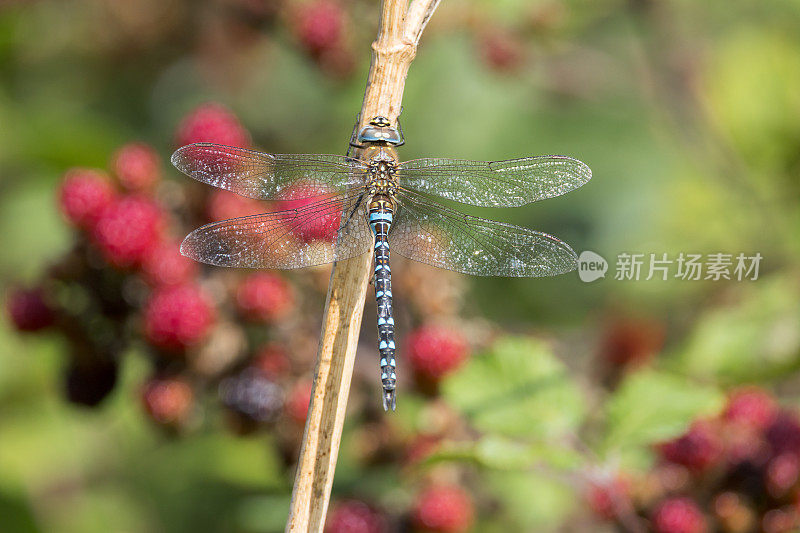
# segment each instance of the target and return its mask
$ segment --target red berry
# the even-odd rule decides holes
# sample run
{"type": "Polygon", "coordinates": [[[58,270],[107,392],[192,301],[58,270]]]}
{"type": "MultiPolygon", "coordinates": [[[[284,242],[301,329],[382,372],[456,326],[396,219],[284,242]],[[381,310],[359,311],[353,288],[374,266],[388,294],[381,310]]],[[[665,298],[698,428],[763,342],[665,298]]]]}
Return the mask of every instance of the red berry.
{"type": "Polygon", "coordinates": [[[176,136],[176,142],[178,146],[201,142],[211,142],[230,146],[245,147],[250,146],[250,135],[232,112],[223,105],[215,103],[206,103],[196,108],[184,118],[178,128],[176,136]]]}
{"type": "Polygon", "coordinates": [[[182,284],[191,281],[197,273],[197,264],[193,261],[180,254],[180,244],[175,242],[162,242],[148,250],[143,259],[141,267],[143,273],[148,282],[154,286],[182,284]]]}
{"type": "Polygon", "coordinates": [[[147,191],[153,188],[161,176],[160,161],[158,154],[152,147],[144,143],[128,143],[115,152],[111,161],[111,169],[123,187],[131,191],[147,191]]]}
{"type": "Polygon", "coordinates": [[[291,211],[286,214],[285,223],[297,237],[304,242],[311,242],[317,240],[331,242],[335,240],[342,216],[341,207],[337,204],[331,205],[327,210],[315,213],[314,217],[299,226],[292,210],[301,209],[309,205],[328,199],[332,197],[330,189],[323,186],[305,183],[292,185],[282,193],[277,204],[277,211],[291,211]]]}
{"type": "Polygon", "coordinates": [[[54,310],[48,303],[42,288],[15,288],[8,291],[6,298],[6,312],[17,330],[29,332],[38,331],[52,325],[56,318],[54,310]]]}
{"type": "Polygon", "coordinates": [[[706,421],[696,421],[686,433],[678,438],[660,445],[659,449],[663,458],[670,462],[685,466],[693,472],[701,472],[713,464],[719,458],[722,447],[720,438],[714,425],[706,421]]]}
{"type": "Polygon", "coordinates": [[[156,423],[168,426],[179,425],[186,421],[192,410],[194,397],[192,389],[188,383],[178,378],[153,378],[146,382],[142,391],[142,400],[146,411],[156,423]]]}
{"type": "Polygon", "coordinates": [[[606,520],[611,520],[618,516],[621,510],[630,506],[629,497],[629,485],[624,479],[617,477],[603,482],[595,481],[590,483],[586,495],[587,502],[594,513],[599,517],[606,520]]]}
{"type": "Polygon", "coordinates": [[[252,320],[267,322],[272,322],[284,316],[292,309],[294,302],[292,291],[285,279],[279,275],[269,272],[259,272],[247,276],[239,286],[236,297],[237,305],[244,316],[252,320]]]}
{"type": "Polygon", "coordinates": [[[212,221],[219,221],[246,216],[258,214],[268,211],[267,207],[262,203],[250,198],[243,197],[229,191],[221,190],[214,190],[210,196],[206,207],[208,218],[212,221]]]}
{"type": "Polygon", "coordinates": [[[158,288],[153,292],[144,309],[144,329],[147,340],[153,345],[167,350],[178,351],[199,343],[209,332],[215,320],[215,310],[209,299],[201,289],[194,285],[189,284],[176,286],[158,288]]]}
{"type": "Polygon", "coordinates": [[[762,531],[765,533],[796,533],[798,530],[798,515],[790,509],[771,509],[764,514],[762,521],[762,531]]]}
{"type": "Polygon", "coordinates": [[[789,492],[797,483],[800,476],[800,460],[795,454],[789,453],[784,453],[772,459],[767,466],[766,477],[766,482],[767,488],[771,495],[776,498],[780,498],[789,492]]]}
{"type": "Polygon", "coordinates": [[[325,529],[325,533],[380,533],[387,531],[386,522],[383,516],[363,502],[352,500],[337,504],[329,514],[326,520],[325,529]]]}
{"type": "Polygon", "coordinates": [[[457,486],[431,486],[418,495],[412,509],[412,520],[417,527],[426,531],[442,533],[454,533],[466,531],[472,524],[474,512],[471,497],[467,492],[457,486]]]}
{"type": "Polygon", "coordinates": [[[300,381],[293,387],[288,396],[285,408],[287,413],[290,418],[299,423],[305,422],[310,404],[313,385],[310,381],[300,381]]]}
{"type": "Polygon", "coordinates": [[[310,54],[318,55],[325,51],[340,47],[345,19],[342,7],[337,3],[325,0],[317,0],[305,4],[297,11],[294,22],[293,30],[297,38],[310,54]]]}
{"type": "Polygon", "coordinates": [[[277,345],[273,344],[268,344],[260,349],[253,360],[252,366],[266,376],[276,379],[285,375],[289,372],[291,365],[284,349],[277,345]]]}
{"type": "Polygon", "coordinates": [[[91,230],[105,209],[113,202],[115,195],[114,189],[106,174],[97,170],[75,168],[68,171],[65,175],[59,191],[59,202],[61,210],[69,221],[76,226],[87,230],[91,230]]]}
{"type": "Polygon", "coordinates": [[[625,365],[647,362],[661,349],[664,339],[664,328],[659,322],[641,319],[621,319],[610,325],[606,332],[602,343],[601,354],[604,359],[613,365],[625,365]]]}
{"type": "Polygon", "coordinates": [[[160,242],[165,215],[159,206],[151,200],[140,196],[126,196],[112,203],[105,208],[94,229],[94,240],[108,262],[119,267],[129,267],[139,265],[150,250],[160,242]]]}
{"type": "Polygon", "coordinates": [[[468,346],[466,341],[459,332],[449,329],[433,325],[426,325],[417,329],[410,334],[407,340],[409,361],[415,372],[421,377],[433,380],[438,380],[459,367],[466,359],[468,355],[468,346]]]}
{"type": "Polygon", "coordinates": [[[777,404],[771,394],[765,390],[754,387],[749,387],[735,391],[730,395],[724,414],[725,420],[735,424],[760,429],[766,428],[774,420],[778,410],[777,404]]]}
{"type": "Polygon", "coordinates": [[[707,531],[706,521],[701,510],[691,499],[684,497],[676,497],[664,501],[657,509],[653,517],[653,528],[656,533],[703,533],[707,531]]]}
{"type": "Polygon", "coordinates": [[[480,47],[482,56],[487,66],[496,71],[503,72],[511,72],[520,67],[524,59],[525,52],[523,43],[513,35],[506,30],[497,30],[486,34],[483,36],[480,47]]]}

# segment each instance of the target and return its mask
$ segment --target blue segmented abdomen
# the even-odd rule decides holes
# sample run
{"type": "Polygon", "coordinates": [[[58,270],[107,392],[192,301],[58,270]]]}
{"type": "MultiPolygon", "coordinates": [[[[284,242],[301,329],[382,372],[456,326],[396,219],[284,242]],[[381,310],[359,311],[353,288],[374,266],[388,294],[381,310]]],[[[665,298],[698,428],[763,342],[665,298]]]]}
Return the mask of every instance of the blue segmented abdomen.
{"type": "Polygon", "coordinates": [[[377,200],[370,206],[369,215],[369,222],[375,237],[375,263],[374,280],[377,308],[381,378],[383,390],[383,400],[384,410],[395,409],[396,370],[394,328],[394,322],[392,306],[391,271],[389,264],[389,254],[388,233],[391,226],[393,214],[390,202],[383,200],[377,200]]]}

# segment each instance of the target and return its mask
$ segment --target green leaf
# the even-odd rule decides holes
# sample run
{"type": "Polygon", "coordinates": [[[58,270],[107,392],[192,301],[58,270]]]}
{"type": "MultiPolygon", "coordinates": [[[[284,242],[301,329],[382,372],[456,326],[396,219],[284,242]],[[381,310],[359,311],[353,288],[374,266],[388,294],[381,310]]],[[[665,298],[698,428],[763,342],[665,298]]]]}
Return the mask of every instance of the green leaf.
{"type": "Polygon", "coordinates": [[[583,457],[571,447],[560,442],[540,441],[532,444],[518,441],[495,435],[489,435],[473,443],[455,443],[444,446],[430,457],[430,461],[445,460],[470,460],[484,467],[500,470],[517,470],[538,467],[546,467],[552,470],[574,470],[580,468],[583,464],[583,457]]]}
{"type": "Polygon", "coordinates": [[[800,348],[800,302],[795,295],[800,291],[795,280],[779,278],[758,280],[744,291],[736,305],[717,309],[707,313],[700,319],[684,350],[677,355],[673,365],[678,370],[695,376],[719,381],[727,384],[774,378],[798,367],[798,352],[800,348]]]}
{"type": "Polygon", "coordinates": [[[529,338],[507,338],[498,342],[488,354],[473,358],[468,365],[444,383],[443,391],[447,400],[467,417],[476,428],[487,432],[519,437],[552,437],[575,431],[584,416],[584,403],[579,389],[572,381],[563,364],[555,358],[544,343],[529,338]]]}
{"type": "Polygon", "coordinates": [[[505,518],[513,524],[507,531],[528,531],[552,528],[561,523],[572,510],[577,500],[573,489],[564,481],[556,477],[535,471],[515,472],[497,471],[486,476],[489,489],[502,503],[506,514],[505,518]]]}
{"type": "Polygon", "coordinates": [[[720,409],[723,401],[723,395],[718,389],[688,381],[678,376],[656,371],[643,371],[628,376],[610,399],[606,407],[607,417],[607,431],[603,450],[608,454],[640,453],[637,447],[648,446],[656,442],[671,438],[683,432],[692,420],[697,417],[714,413],[720,409]]]}

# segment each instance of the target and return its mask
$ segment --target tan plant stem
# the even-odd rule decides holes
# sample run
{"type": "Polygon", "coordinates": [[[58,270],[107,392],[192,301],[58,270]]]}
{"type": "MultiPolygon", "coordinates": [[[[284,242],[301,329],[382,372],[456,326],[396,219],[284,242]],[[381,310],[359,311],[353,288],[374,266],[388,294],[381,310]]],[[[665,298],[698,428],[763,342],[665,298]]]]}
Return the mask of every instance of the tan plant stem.
{"type": "MultiPolygon", "coordinates": [[[[372,271],[372,253],[335,263],[330,281],[315,373],[315,377],[286,528],[286,532],[321,532],[324,526],[339,448],[367,288],[372,271]]],[[[417,45],[423,30],[440,0],[414,0],[409,7],[408,0],[383,0],[379,33],[372,46],[372,61],[358,127],[364,126],[374,116],[385,116],[395,125],[400,112],[404,86],[409,67],[416,54],[417,45]]]]}

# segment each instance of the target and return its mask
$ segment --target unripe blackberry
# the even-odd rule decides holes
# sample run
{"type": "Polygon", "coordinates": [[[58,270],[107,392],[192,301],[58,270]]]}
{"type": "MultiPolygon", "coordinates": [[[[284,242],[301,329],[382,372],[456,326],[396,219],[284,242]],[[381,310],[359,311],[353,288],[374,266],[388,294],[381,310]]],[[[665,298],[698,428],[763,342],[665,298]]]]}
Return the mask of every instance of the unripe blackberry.
{"type": "Polygon", "coordinates": [[[345,19],[344,11],[339,4],[328,0],[316,0],[305,4],[296,12],[292,29],[296,37],[307,51],[313,56],[318,56],[323,53],[340,47],[342,38],[345,19]]]}
{"type": "Polygon", "coordinates": [[[176,242],[162,242],[150,248],[145,254],[141,266],[142,273],[147,281],[154,286],[174,285],[187,283],[193,280],[197,273],[197,263],[180,254],[180,244],[176,242]]]}
{"type": "Polygon", "coordinates": [[[455,533],[467,531],[472,524],[474,512],[472,500],[469,494],[461,488],[454,486],[440,486],[430,486],[417,496],[412,511],[412,520],[415,526],[424,531],[443,533],[455,533]]]}
{"type": "Polygon", "coordinates": [[[601,348],[601,357],[611,365],[620,366],[641,364],[649,360],[661,349],[664,339],[664,327],[659,323],[651,320],[639,319],[619,319],[610,325],[605,332],[601,348]]]}
{"type": "Polygon", "coordinates": [[[660,445],[659,450],[663,458],[671,462],[685,466],[691,471],[697,473],[701,472],[713,464],[719,459],[722,448],[721,440],[714,425],[707,421],[696,421],[685,434],[673,440],[660,445]]]}
{"type": "Polygon", "coordinates": [[[281,388],[270,379],[253,368],[247,368],[238,374],[224,379],[219,385],[219,395],[223,404],[236,413],[245,417],[251,421],[259,423],[270,422],[276,419],[280,412],[283,405],[283,394],[281,388]]]}
{"type": "Polygon", "coordinates": [[[771,459],[767,466],[765,483],[768,491],[774,498],[779,498],[789,493],[790,490],[796,486],[800,475],[800,458],[796,455],[792,453],[783,453],[771,459]]]}
{"type": "Polygon", "coordinates": [[[428,325],[415,329],[407,338],[408,354],[408,359],[413,369],[418,376],[435,381],[452,372],[462,365],[469,355],[469,347],[462,334],[454,330],[434,325],[428,325]]]}
{"type": "MultiPolygon", "coordinates": [[[[286,222],[291,225],[291,231],[303,242],[311,242],[316,241],[331,242],[335,240],[342,216],[341,207],[334,203],[327,211],[319,212],[310,220],[299,225],[291,212],[286,222]]],[[[283,193],[277,203],[277,211],[290,211],[303,208],[331,197],[331,191],[325,187],[303,184],[288,187],[283,193]]]]}
{"type": "Polygon", "coordinates": [[[219,221],[263,213],[267,211],[267,207],[262,203],[250,198],[246,198],[229,191],[223,190],[215,190],[211,192],[208,200],[206,209],[209,220],[214,221],[219,221]]]}
{"type": "Polygon", "coordinates": [[[144,308],[144,329],[147,340],[153,345],[166,350],[179,351],[198,343],[207,336],[215,320],[215,310],[210,300],[198,286],[188,284],[155,289],[144,308]]]}
{"type": "Polygon", "coordinates": [[[176,144],[180,146],[200,142],[209,142],[238,147],[248,147],[250,143],[250,135],[232,112],[223,105],[216,103],[206,103],[196,108],[184,118],[178,128],[176,136],[176,144]]]}
{"type": "Polygon", "coordinates": [[[512,72],[518,69],[524,61],[525,51],[523,43],[515,36],[507,30],[494,30],[482,36],[480,44],[480,52],[485,64],[490,68],[498,72],[512,72]]]}
{"type": "Polygon", "coordinates": [[[625,509],[630,507],[630,489],[628,484],[620,476],[603,482],[594,481],[589,484],[586,494],[586,499],[593,513],[604,520],[614,520],[625,509]]]}
{"type": "Polygon", "coordinates": [[[269,344],[262,347],[256,354],[252,361],[251,366],[266,376],[272,379],[277,379],[286,375],[289,371],[291,367],[291,363],[283,348],[275,344],[269,344]]]}
{"type": "Polygon", "coordinates": [[[282,276],[271,272],[257,272],[246,277],[239,286],[236,295],[236,303],[241,313],[248,319],[269,323],[284,317],[290,312],[294,304],[294,299],[291,288],[282,276]]]}
{"type": "Polygon", "coordinates": [[[324,529],[325,533],[381,533],[387,531],[386,521],[383,515],[371,508],[366,504],[362,502],[354,500],[350,500],[336,504],[327,517],[324,529]]]}
{"type": "Polygon", "coordinates": [[[138,266],[150,250],[160,242],[166,215],[154,201],[140,196],[127,196],[111,203],[105,208],[94,228],[94,241],[108,262],[118,267],[127,267],[138,266]]]}
{"type": "Polygon", "coordinates": [[[186,421],[191,413],[194,402],[194,394],[190,385],[182,379],[169,377],[170,378],[153,378],[147,381],[142,388],[141,397],[145,409],[152,419],[159,424],[170,427],[178,427],[186,421]]]}
{"type": "Polygon", "coordinates": [[[50,326],[55,322],[56,314],[46,299],[42,288],[12,288],[7,292],[5,305],[7,314],[17,330],[28,332],[38,331],[50,326]]]}
{"type": "Polygon", "coordinates": [[[751,427],[757,429],[763,429],[769,426],[776,416],[778,411],[777,403],[768,391],[754,387],[746,387],[733,392],[730,396],[723,416],[725,420],[731,423],[751,427]]]}
{"type": "Polygon", "coordinates": [[[161,178],[160,160],[158,154],[149,144],[135,142],[123,145],[112,157],[111,166],[112,171],[122,186],[126,189],[132,191],[142,192],[151,190],[161,178]]]}
{"type": "Polygon", "coordinates": [[[310,404],[313,385],[311,381],[307,380],[303,380],[294,385],[287,398],[285,409],[288,416],[296,422],[301,424],[305,422],[310,404]]]}
{"type": "Polygon", "coordinates": [[[688,498],[684,497],[676,497],[664,501],[657,509],[653,517],[653,528],[656,533],[704,533],[708,531],[706,521],[702,512],[695,502],[688,498]]]}
{"type": "Polygon", "coordinates": [[[113,202],[116,193],[107,175],[103,171],[89,169],[75,168],[66,172],[59,190],[59,205],[62,212],[69,222],[78,227],[85,230],[92,230],[97,221],[108,206],[113,202]]]}

